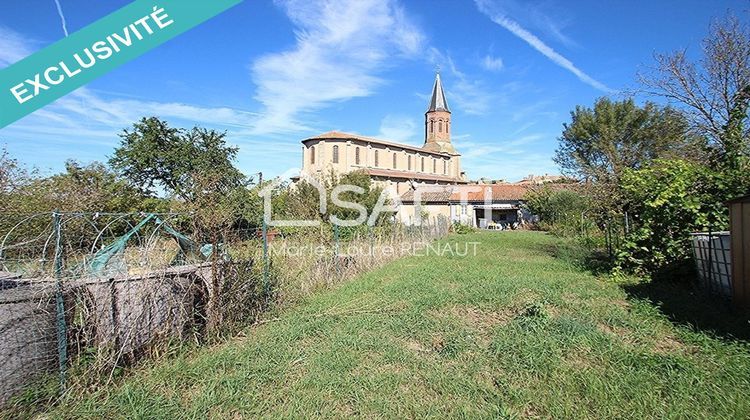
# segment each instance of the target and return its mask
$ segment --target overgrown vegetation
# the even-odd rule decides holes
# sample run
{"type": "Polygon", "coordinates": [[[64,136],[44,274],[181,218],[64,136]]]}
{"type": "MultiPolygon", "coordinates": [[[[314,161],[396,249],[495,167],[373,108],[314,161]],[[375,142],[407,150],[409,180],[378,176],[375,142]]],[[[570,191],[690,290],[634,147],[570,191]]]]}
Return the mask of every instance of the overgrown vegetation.
{"type": "Polygon", "coordinates": [[[689,232],[727,230],[729,214],[723,202],[750,193],[750,128],[748,124],[748,104],[750,100],[750,29],[733,15],[712,23],[699,60],[690,60],[683,51],[655,56],[656,66],[639,75],[643,92],[673,104],[664,108],[649,101],[639,107],[632,98],[618,101],[600,97],[591,109],[580,105],[571,114],[571,123],[565,124],[555,159],[566,174],[582,181],[580,203],[573,202],[576,193],[543,191],[530,194],[528,198],[530,208],[541,217],[542,226],[564,236],[576,236],[596,248],[603,246],[619,269],[657,278],[685,280],[690,278],[693,271],[689,232]]]}
{"type": "Polygon", "coordinates": [[[281,313],[226,344],[181,355],[176,359],[143,369],[117,386],[96,389],[86,396],[68,395],[48,417],[85,417],[284,417],[538,417],[549,418],[713,417],[744,418],[750,416],[748,344],[736,338],[748,338],[746,324],[728,322],[728,311],[674,288],[660,293],[646,284],[605,282],[549,253],[564,240],[537,232],[492,232],[448,237],[443,243],[478,241],[477,256],[461,257],[431,255],[398,260],[332,290],[316,294],[292,310],[281,313]],[[703,332],[691,325],[713,326],[703,332]],[[673,305],[681,301],[684,312],[673,305]]]}

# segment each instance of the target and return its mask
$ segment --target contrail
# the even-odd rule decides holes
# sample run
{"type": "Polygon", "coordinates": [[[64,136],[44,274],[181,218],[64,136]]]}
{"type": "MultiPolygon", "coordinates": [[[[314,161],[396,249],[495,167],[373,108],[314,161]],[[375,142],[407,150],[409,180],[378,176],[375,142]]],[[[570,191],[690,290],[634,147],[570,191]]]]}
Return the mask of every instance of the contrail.
{"type": "Polygon", "coordinates": [[[56,5],[59,16],[61,20],[62,26],[63,31],[66,37],[69,35],[68,33],[65,16],[64,16],[61,5],[59,1],[60,0],[54,0],[54,1],[56,5]]]}
{"type": "Polygon", "coordinates": [[[536,36],[512,20],[501,13],[495,13],[488,2],[484,0],[475,0],[475,2],[481,12],[487,16],[495,23],[509,31],[514,35],[523,40],[533,48],[556,64],[572,73],[583,82],[599,90],[609,93],[617,92],[602,83],[594,79],[575,66],[570,60],[558,53],[553,49],[542,41],[536,36]]]}

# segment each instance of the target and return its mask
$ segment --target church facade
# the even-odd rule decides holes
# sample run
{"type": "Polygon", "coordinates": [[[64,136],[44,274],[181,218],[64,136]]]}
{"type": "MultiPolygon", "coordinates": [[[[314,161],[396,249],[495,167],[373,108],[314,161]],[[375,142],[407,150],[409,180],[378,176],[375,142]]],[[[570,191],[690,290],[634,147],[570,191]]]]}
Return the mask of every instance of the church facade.
{"type": "Polygon", "coordinates": [[[428,109],[425,114],[424,137],[424,145],[420,147],[374,138],[334,131],[308,138],[302,141],[303,157],[302,176],[320,177],[332,171],[341,174],[356,171],[362,171],[370,175],[373,180],[391,193],[399,196],[420,185],[458,185],[467,183],[466,174],[461,170],[460,155],[451,143],[451,134],[452,126],[451,115],[440,78],[437,73],[434,83],[428,109]]]}

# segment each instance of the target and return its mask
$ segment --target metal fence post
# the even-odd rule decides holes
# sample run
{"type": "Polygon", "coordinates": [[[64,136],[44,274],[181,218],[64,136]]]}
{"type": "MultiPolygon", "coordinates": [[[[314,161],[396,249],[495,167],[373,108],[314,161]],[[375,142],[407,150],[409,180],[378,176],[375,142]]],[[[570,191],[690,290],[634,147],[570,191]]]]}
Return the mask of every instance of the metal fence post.
{"type": "Polygon", "coordinates": [[[339,275],[341,274],[340,262],[339,253],[339,232],[337,224],[333,224],[334,246],[334,262],[336,270],[339,275]]]}
{"type": "Polygon", "coordinates": [[[66,381],[67,351],[67,338],[64,303],[62,277],[63,262],[62,257],[63,253],[62,248],[62,231],[61,214],[54,210],[53,218],[55,242],[54,268],[56,283],[56,290],[55,294],[56,310],[59,374],[60,390],[64,392],[66,381]]]}
{"type": "Polygon", "coordinates": [[[264,298],[267,302],[269,295],[269,290],[270,286],[269,277],[269,266],[268,243],[268,233],[267,224],[264,216],[262,223],[262,236],[263,244],[262,248],[263,254],[263,262],[264,266],[263,271],[263,292],[264,298]]]}

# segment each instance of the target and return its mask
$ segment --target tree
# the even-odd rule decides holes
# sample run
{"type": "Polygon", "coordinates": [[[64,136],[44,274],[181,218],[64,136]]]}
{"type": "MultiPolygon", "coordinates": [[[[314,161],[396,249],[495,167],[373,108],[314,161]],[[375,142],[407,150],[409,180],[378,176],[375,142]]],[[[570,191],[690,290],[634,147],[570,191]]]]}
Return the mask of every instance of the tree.
{"type": "Polygon", "coordinates": [[[134,124],[131,131],[126,129],[121,136],[121,144],[109,161],[110,165],[141,189],[144,193],[155,195],[157,186],[187,201],[196,199],[197,175],[211,179],[211,185],[221,191],[229,191],[245,182],[245,177],[232,163],[236,157],[239,148],[227,146],[225,139],[226,134],[198,127],[188,130],[170,127],[167,123],[155,117],[151,117],[134,124]]]}
{"type": "Polygon", "coordinates": [[[654,159],[666,156],[688,154],[691,146],[695,143],[695,139],[685,137],[687,123],[680,113],[670,107],[660,107],[648,101],[643,107],[637,106],[631,98],[617,102],[605,97],[597,100],[592,108],[578,106],[571,114],[571,123],[564,124],[564,128],[554,160],[560,166],[564,173],[590,182],[607,183],[616,183],[625,168],[636,169],[645,165],[654,159]]]}
{"type": "Polygon", "coordinates": [[[747,119],[747,107],[741,104],[747,101],[747,90],[750,85],[750,31],[747,24],[741,22],[737,17],[730,15],[725,18],[711,23],[708,36],[702,42],[702,57],[696,62],[689,60],[685,49],[671,53],[655,55],[656,66],[638,75],[644,92],[667,99],[685,111],[692,132],[708,139],[715,163],[720,164],[738,154],[748,156],[748,127],[744,123],[747,119]],[[727,136],[727,131],[738,128],[738,122],[743,127],[738,136],[727,136]]]}
{"type": "Polygon", "coordinates": [[[30,183],[33,178],[18,161],[10,156],[6,149],[3,148],[0,152],[0,212],[4,212],[12,210],[24,210],[18,208],[14,200],[22,188],[30,183]]]}

